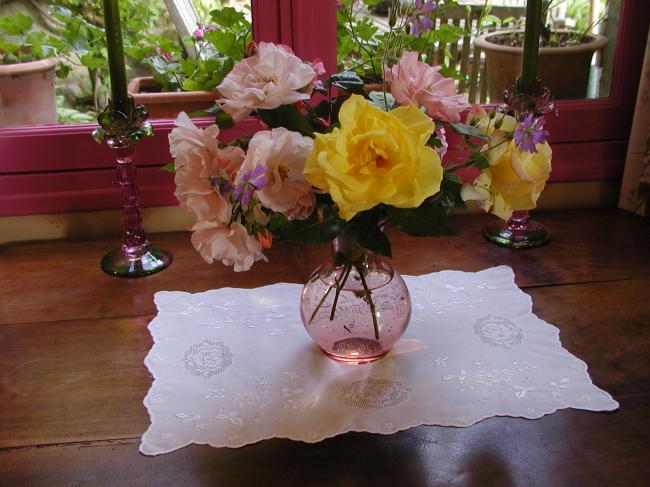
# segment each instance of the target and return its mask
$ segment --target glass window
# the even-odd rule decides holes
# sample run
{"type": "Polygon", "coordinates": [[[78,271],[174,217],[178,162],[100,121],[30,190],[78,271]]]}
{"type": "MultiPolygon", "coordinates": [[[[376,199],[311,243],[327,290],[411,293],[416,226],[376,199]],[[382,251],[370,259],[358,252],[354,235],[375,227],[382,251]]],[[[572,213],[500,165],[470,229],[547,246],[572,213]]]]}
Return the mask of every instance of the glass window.
{"type": "MultiPolygon", "coordinates": [[[[110,92],[101,0],[50,0],[44,4],[24,0],[0,5],[0,87],[4,93],[0,101],[0,128],[30,125],[95,123],[97,112],[105,106],[110,92]]],[[[217,94],[214,90],[234,62],[242,58],[246,44],[252,37],[250,0],[120,0],[123,40],[130,91],[138,101],[147,105],[151,119],[174,117],[181,110],[198,113],[211,107],[217,94]]]]}
{"type": "MultiPolygon", "coordinates": [[[[409,33],[404,48],[421,52],[426,61],[433,65],[440,65],[442,74],[455,78],[459,89],[467,93],[471,102],[487,103],[500,101],[503,91],[511,88],[520,70],[526,0],[452,0],[433,2],[419,0],[420,12],[405,23],[409,33]]],[[[621,5],[621,0],[551,0],[544,5],[545,25],[543,29],[539,70],[540,77],[557,99],[577,99],[609,97],[618,21],[621,5]]],[[[375,77],[383,54],[374,48],[389,31],[389,16],[392,0],[346,0],[339,2],[338,17],[338,68],[365,68],[368,78],[375,77]]],[[[403,0],[400,5],[413,4],[416,0],[403,0]]]]}

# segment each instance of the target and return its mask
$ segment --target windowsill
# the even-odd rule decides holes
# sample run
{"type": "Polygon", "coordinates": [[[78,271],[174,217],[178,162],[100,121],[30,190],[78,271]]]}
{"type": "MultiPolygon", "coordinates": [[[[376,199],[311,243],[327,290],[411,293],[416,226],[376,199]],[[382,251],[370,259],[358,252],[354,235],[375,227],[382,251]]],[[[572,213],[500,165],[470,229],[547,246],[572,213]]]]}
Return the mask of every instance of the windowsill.
{"type": "MultiPolygon", "coordinates": [[[[111,210],[87,211],[0,217],[0,244],[16,241],[60,239],[64,238],[77,239],[106,236],[118,237],[122,230],[119,209],[111,210]]],[[[549,210],[569,208],[616,208],[620,184],[619,180],[602,181],[549,183],[542,194],[538,206],[539,210],[549,210]]],[[[193,216],[176,206],[156,206],[142,209],[145,232],[151,233],[187,230],[193,222],[193,216]]],[[[459,213],[478,213],[482,211],[473,206],[459,213]]]]}

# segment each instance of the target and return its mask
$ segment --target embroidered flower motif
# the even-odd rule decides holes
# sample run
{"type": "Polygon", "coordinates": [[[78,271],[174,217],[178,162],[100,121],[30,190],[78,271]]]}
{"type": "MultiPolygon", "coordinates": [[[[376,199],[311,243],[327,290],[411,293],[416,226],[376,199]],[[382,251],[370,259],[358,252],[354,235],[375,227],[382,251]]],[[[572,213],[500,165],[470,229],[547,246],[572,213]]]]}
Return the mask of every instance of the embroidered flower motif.
{"type": "Polygon", "coordinates": [[[401,382],[391,380],[368,377],[366,379],[354,381],[342,387],[337,399],[349,407],[353,407],[365,409],[382,409],[396,406],[407,400],[411,390],[401,382]]]}
{"type": "Polygon", "coordinates": [[[207,340],[201,342],[193,345],[185,352],[183,360],[186,369],[193,375],[203,377],[207,379],[226,370],[232,363],[233,355],[227,345],[222,342],[214,342],[207,340]]]}
{"type": "Polygon", "coordinates": [[[474,326],[475,334],[483,341],[493,346],[497,346],[507,348],[511,348],[521,343],[523,339],[523,331],[518,327],[506,318],[502,317],[496,317],[492,315],[488,315],[487,317],[477,320],[474,326]]]}

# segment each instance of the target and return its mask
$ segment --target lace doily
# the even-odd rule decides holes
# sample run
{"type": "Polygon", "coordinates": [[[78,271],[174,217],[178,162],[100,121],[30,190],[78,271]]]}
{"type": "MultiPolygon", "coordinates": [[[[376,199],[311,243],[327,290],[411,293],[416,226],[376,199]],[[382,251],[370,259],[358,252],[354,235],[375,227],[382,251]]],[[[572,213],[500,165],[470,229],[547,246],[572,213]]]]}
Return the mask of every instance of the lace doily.
{"type": "Polygon", "coordinates": [[[534,419],[566,407],[602,412],[617,409],[618,402],[591,383],[586,364],[561,347],[558,329],[533,315],[531,299],[515,285],[512,269],[503,266],[474,273],[448,271],[415,277],[405,277],[414,304],[410,327],[388,356],[371,364],[356,366],[339,364],[324,356],[315,346],[303,328],[299,315],[300,284],[279,284],[253,289],[226,288],[202,293],[159,292],[154,295],[159,314],[148,325],[155,343],[144,361],[155,380],[144,401],[152,422],[142,437],[140,451],[148,456],[169,452],[192,443],[207,444],[217,447],[237,447],[274,437],[314,442],[351,430],[387,434],[423,424],[465,427],[492,416],[508,416],[534,419]]]}

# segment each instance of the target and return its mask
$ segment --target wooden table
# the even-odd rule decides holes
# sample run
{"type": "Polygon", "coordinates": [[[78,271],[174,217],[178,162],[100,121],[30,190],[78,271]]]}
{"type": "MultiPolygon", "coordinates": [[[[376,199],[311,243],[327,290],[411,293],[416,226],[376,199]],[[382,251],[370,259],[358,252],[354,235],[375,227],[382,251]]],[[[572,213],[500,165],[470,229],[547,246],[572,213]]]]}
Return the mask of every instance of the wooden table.
{"type": "Polygon", "coordinates": [[[325,253],[325,248],[305,248],[286,243],[274,245],[267,264],[256,265],[251,273],[233,273],[220,265],[205,265],[191,247],[187,233],[151,235],[156,244],[174,252],[173,266],[158,275],[130,280],[110,277],[99,270],[99,259],[116,244],[116,239],[15,243],[0,248],[0,485],[176,485],[363,486],[474,485],[479,486],[650,485],[650,223],[614,209],[536,213],[553,230],[553,243],[543,248],[518,252],[484,243],[480,231],[488,215],[460,216],[453,219],[458,236],[438,239],[416,239],[394,233],[395,264],[403,274],[419,274],[445,269],[473,271],[500,264],[513,266],[520,286],[533,297],[535,314],[560,328],[563,346],[588,363],[594,383],[613,394],[622,407],[612,414],[562,410],[538,420],[490,418],[468,428],[419,427],[389,436],[349,433],[312,445],[286,440],[270,440],[238,449],[217,449],[196,445],[153,458],[138,454],[139,438],[150,422],[142,401],[152,381],[142,362],[152,343],[146,327],[154,312],[152,294],[159,290],[199,291],[224,286],[252,287],[280,281],[303,282],[325,253]]]}

